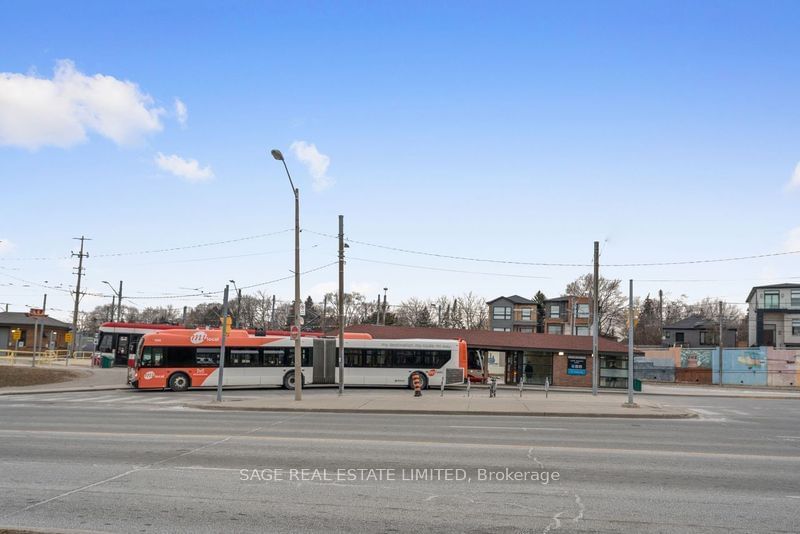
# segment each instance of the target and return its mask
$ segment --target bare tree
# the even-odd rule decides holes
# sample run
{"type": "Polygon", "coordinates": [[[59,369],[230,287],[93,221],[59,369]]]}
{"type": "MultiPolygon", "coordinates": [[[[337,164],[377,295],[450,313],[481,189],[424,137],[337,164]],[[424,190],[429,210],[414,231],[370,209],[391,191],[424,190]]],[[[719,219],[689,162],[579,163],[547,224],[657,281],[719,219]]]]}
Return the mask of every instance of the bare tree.
{"type": "Polygon", "coordinates": [[[458,320],[464,328],[471,329],[485,329],[488,324],[488,309],[485,299],[470,292],[464,294],[457,300],[458,306],[457,312],[458,320]]]}
{"type": "MultiPolygon", "coordinates": [[[[627,300],[620,288],[621,281],[617,279],[612,280],[599,277],[599,284],[598,301],[599,331],[601,335],[613,336],[624,333],[627,300]]],[[[564,293],[569,296],[591,297],[593,289],[593,274],[585,274],[567,285],[564,293]]]]}

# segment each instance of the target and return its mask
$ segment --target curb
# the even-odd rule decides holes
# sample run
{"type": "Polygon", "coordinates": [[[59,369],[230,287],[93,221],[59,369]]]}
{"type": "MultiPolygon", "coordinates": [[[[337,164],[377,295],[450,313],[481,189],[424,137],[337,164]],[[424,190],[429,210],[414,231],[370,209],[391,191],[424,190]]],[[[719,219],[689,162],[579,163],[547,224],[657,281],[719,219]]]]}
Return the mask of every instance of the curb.
{"type": "Polygon", "coordinates": [[[643,419],[691,419],[698,418],[699,414],[694,413],[674,414],[639,414],[631,413],[623,414],[566,412],[562,413],[550,412],[523,412],[519,411],[509,412],[483,411],[451,410],[444,411],[434,410],[402,410],[382,409],[366,410],[360,409],[316,408],[252,407],[223,406],[204,404],[185,404],[184,406],[199,409],[214,411],[245,411],[278,412],[332,413],[415,415],[448,415],[491,416],[525,416],[548,417],[589,418],[620,418],[643,419]]]}
{"type": "Polygon", "coordinates": [[[97,387],[69,388],[61,389],[21,391],[14,391],[4,392],[0,391],[0,396],[26,395],[35,394],[50,394],[67,393],[82,392],[105,391],[125,390],[130,389],[128,386],[95,386],[97,387]]]}

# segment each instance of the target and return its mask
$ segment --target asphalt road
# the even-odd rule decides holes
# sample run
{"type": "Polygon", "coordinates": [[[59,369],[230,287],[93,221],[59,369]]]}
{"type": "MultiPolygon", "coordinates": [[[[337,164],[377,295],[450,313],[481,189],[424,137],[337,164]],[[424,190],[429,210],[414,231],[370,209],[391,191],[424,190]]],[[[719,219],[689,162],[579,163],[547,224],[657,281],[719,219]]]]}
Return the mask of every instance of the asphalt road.
{"type": "MultiPolygon", "coordinates": [[[[702,416],[695,420],[628,420],[478,416],[433,416],[234,412],[210,412],[183,408],[181,402],[211,397],[212,392],[173,393],[120,391],[0,397],[0,531],[4,527],[123,532],[570,532],[798,532],[800,525],[800,401],[680,397],[659,400],[696,409],[702,416]],[[539,480],[515,481],[480,479],[506,470],[539,480]],[[466,480],[406,480],[423,476],[466,480]]],[[[230,391],[231,396],[274,395],[274,391],[230,391]]]]}

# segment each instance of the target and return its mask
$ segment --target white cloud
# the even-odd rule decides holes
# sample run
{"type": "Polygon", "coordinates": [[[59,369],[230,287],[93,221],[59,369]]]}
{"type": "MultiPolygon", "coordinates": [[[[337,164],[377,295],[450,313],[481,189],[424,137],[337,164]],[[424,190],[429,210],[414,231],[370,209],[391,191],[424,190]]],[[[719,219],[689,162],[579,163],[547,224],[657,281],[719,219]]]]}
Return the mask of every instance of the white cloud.
{"type": "Polygon", "coordinates": [[[319,152],[315,145],[304,141],[295,141],[289,146],[296,158],[306,165],[313,179],[312,186],[314,190],[318,192],[329,188],[335,183],[334,179],[327,175],[327,170],[330,164],[330,157],[319,152]]]}
{"type": "Polygon", "coordinates": [[[14,250],[15,246],[13,242],[6,238],[0,238],[0,255],[6,254],[14,250]]]}
{"type": "Polygon", "coordinates": [[[792,177],[787,185],[787,190],[800,189],[800,161],[796,166],[793,173],[792,177]]]}
{"type": "Polygon", "coordinates": [[[60,147],[67,147],[86,141],[88,131],[99,134],[122,146],[138,142],[144,134],[162,130],[160,119],[165,110],[155,106],[152,97],[140,91],[135,83],[100,74],[88,76],[78,71],[70,60],[57,61],[52,79],[14,73],[0,73],[0,144],[33,149],[48,145],[60,147]]]}
{"type": "Polygon", "coordinates": [[[189,159],[184,159],[177,155],[165,155],[159,152],[155,158],[155,162],[161,169],[190,182],[198,182],[210,180],[215,176],[210,166],[201,167],[197,160],[189,159]]]}
{"type": "Polygon", "coordinates": [[[187,126],[188,116],[188,111],[187,107],[183,101],[178,98],[175,98],[174,105],[176,117],[180,125],[185,128],[187,126]]]}
{"type": "Polygon", "coordinates": [[[788,236],[784,246],[786,251],[796,251],[800,250],[800,226],[798,226],[788,232],[788,236]]]}

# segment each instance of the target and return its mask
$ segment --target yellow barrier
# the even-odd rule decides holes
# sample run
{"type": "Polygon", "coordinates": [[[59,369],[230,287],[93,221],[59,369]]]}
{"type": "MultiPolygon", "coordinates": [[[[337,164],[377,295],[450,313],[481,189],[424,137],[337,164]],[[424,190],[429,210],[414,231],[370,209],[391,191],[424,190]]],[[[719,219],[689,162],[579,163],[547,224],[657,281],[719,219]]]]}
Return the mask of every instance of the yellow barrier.
{"type": "Polygon", "coordinates": [[[0,350],[0,361],[7,361],[11,365],[15,365],[16,351],[0,350]]]}

